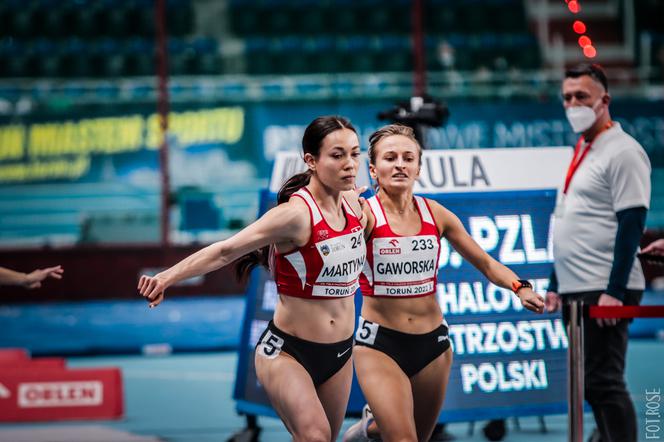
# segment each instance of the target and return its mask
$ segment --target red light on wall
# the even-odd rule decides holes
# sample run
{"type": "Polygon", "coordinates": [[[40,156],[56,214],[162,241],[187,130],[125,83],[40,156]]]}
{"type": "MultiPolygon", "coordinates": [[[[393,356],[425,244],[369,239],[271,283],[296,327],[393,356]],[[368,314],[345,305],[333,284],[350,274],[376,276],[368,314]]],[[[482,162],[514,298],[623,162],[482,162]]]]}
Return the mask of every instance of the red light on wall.
{"type": "Polygon", "coordinates": [[[592,45],[588,45],[583,48],[584,57],[585,56],[588,58],[594,58],[596,55],[596,50],[592,45]]]}
{"type": "Polygon", "coordinates": [[[578,34],[584,34],[586,31],[586,26],[582,21],[578,20],[573,23],[573,30],[578,34]]]}
{"type": "Polygon", "coordinates": [[[575,14],[579,12],[580,10],[580,6],[578,2],[574,0],[567,2],[568,8],[571,12],[575,14]]]}
{"type": "Polygon", "coordinates": [[[592,41],[591,40],[588,36],[584,35],[581,35],[578,40],[578,44],[583,48],[585,48],[587,46],[592,45],[592,41]]]}

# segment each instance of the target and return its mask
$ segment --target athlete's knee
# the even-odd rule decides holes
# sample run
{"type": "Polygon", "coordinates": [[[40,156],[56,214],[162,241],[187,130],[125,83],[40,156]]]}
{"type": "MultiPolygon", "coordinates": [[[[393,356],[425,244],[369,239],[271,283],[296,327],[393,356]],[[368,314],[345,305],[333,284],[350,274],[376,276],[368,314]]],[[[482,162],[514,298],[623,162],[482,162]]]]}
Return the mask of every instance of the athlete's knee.
{"type": "Polygon", "coordinates": [[[320,422],[314,423],[313,422],[309,424],[303,425],[295,430],[293,437],[294,442],[331,442],[332,434],[329,424],[320,422]]]}

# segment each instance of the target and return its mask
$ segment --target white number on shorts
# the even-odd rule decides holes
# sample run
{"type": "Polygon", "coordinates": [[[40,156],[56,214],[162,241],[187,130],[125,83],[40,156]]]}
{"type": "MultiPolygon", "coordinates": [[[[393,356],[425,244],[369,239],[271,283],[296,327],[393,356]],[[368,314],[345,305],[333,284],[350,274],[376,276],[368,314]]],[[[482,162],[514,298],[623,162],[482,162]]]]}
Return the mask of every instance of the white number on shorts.
{"type": "Polygon", "coordinates": [[[379,325],[365,320],[364,318],[360,317],[357,330],[355,336],[356,341],[362,342],[371,345],[373,345],[378,331],[379,325]]]}
{"type": "Polygon", "coordinates": [[[259,354],[269,359],[276,358],[279,354],[284,343],[283,339],[275,335],[269,330],[268,330],[258,347],[257,350],[259,354]]]}

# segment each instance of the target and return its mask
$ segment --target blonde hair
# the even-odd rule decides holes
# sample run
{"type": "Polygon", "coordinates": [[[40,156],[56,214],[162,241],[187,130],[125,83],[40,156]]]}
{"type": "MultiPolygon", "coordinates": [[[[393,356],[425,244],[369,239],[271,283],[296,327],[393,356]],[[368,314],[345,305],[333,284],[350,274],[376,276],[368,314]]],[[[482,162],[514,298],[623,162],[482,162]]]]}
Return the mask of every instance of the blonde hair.
{"type": "Polygon", "coordinates": [[[384,139],[390,136],[401,135],[413,141],[417,145],[419,156],[418,162],[421,166],[422,158],[422,149],[414,134],[414,130],[410,127],[399,124],[391,124],[382,127],[370,135],[369,140],[369,148],[368,153],[370,164],[376,165],[376,145],[384,139]]]}

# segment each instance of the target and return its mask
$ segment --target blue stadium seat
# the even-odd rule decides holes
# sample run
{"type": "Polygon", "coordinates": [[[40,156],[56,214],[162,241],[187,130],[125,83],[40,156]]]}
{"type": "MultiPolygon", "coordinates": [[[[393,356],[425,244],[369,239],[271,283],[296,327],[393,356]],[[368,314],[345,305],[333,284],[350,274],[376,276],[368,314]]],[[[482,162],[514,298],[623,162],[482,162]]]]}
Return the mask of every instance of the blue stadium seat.
{"type": "Polygon", "coordinates": [[[15,9],[12,13],[10,24],[8,26],[11,30],[11,35],[24,38],[32,36],[34,31],[33,24],[34,19],[37,15],[37,10],[29,5],[29,6],[23,9],[15,9]]]}
{"type": "MultiPolygon", "coordinates": [[[[181,37],[190,34],[194,29],[194,14],[192,2],[188,0],[167,0],[167,26],[169,35],[177,36],[181,37]]],[[[149,2],[150,6],[154,3],[153,2],[149,2]]]]}
{"type": "Polygon", "coordinates": [[[147,40],[140,38],[132,38],[125,43],[123,51],[127,59],[125,75],[130,76],[145,76],[154,75],[156,71],[154,44],[153,40],[147,40]]]}
{"type": "Polygon", "coordinates": [[[260,9],[256,4],[239,1],[233,1],[229,7],[230,14],[229,21],[230,22],[232,31],[239,36],[246,37],[253,35],[259,35],[265,32],[260,20],[260,9]]]}

